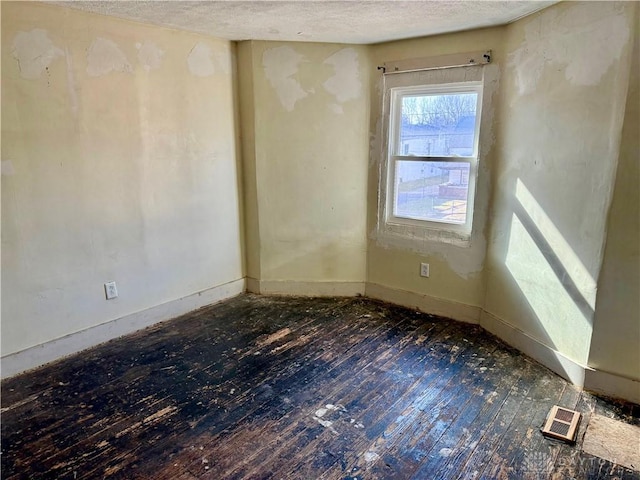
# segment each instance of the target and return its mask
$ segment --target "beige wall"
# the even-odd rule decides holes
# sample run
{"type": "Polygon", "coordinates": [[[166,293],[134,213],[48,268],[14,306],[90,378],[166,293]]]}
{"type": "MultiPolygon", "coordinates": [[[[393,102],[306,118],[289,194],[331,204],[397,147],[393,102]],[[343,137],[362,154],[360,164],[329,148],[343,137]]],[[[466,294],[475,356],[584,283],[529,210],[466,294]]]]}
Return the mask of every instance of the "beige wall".
{"type": "Polygon", "coordinates": [[[593,335],[588,364],[593,368],[640,381],[640,181],[640,10],[636,4],[635,21],[635,37],[631,71],[614,193],[608,220],[606,245],[603,264],[598,284],[593,335]]]}
{"type": "Polygon", "coordinates": [[[498,160],[493,173],[494,197],[492,208],[492,234],[488,249],[486,310],[532,338],[583,365],[587,363],[591,339],[596,297],[596,285],[602,261],[607,213],[612,196],[627,87],[632,31],[630,21],[633,4],[567,2],[559,4],[507,27],[506,36],[507,61],[501,83],[502,97],[499,117],[498,160]]]}
{"type": "Polygon", "coordinates": [[[234,113],[234,45],[229,42],[40,4],[2,2],[2,354],[5,355],[203,290],[242,278],[234,113]],[[120,296],[117,300],[105,301],[103,282],[116,280],[120,296]]]}
{"type": "Polygon", "coordinates": [[[371,123],[370,127],[372,140],[370,154],[368,208],[368,282],[399,290],[411,292],[478,307],[483,305],[485,286],[483,273],[486,247],[488,207],[490,192],[489,174],[494,158],[494,141],[495,135],[494,112],[496,108],[501,68],[505,60],[502,45],[503,28],[495,28],[377,45],[372,47],[372,60],[376,66],[390,61],[460,53],[482,50],[493,50],[492,64],[484,67],[485,81],[483,116],[479,154],[479,169],[471,246],[461,247],[441,242],[424,240],[412,241],[390,241],[377,234],[376,229],[382,146],[381,122],[382,92],[382,75],[372,70],[371,123]],[[430,263],[430,278],[420,277],[420,262],[430,263]]]}
{"type": "Polygon", "coordinates": [[[245,201],[247,205],[247,261],[249,277],[262,282],[365,282],[366,171],[368,158],[367,126],[368,120],[368,77],[369,65],[366,47],[326,44],[263,42],[240,43],[239,54],[244,166],[245,172],[245,201]]]}

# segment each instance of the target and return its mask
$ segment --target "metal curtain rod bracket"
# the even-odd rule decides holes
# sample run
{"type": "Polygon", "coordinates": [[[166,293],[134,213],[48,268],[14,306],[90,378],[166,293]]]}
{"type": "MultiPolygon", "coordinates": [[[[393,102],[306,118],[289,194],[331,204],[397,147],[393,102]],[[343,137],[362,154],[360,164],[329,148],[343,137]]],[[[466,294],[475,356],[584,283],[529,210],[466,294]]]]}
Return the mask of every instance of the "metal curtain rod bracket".
{"type": "Polygon", "coordinates": [[[430,70],[470,66],[490,64],[492,57],[492,53],[490,49],[487,51],[481,51],[457,54],[394,61],[386,62],[381,66],[376,67],[378,70],[382,70],[384,74],[390,74],[430,70]]]}

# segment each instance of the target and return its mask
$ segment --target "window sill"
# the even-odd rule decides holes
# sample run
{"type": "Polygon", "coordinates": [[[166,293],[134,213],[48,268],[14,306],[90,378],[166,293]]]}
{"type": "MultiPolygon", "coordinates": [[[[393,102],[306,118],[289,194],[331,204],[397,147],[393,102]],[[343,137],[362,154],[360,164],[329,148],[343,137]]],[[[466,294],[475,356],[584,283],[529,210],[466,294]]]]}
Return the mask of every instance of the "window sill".
{"type": "Polygon", "coordinates": [[[426,226],[421,226],[390,223],[379,224],[376,230],[376,238],[383,243],[392,246],[414,250],[428,252],[428,244],[438,243],[449,244],[457,247],[466,248],[471,247],[471,233],[467,232],[448,230],[444,228],[434,228],[426,226]]]}

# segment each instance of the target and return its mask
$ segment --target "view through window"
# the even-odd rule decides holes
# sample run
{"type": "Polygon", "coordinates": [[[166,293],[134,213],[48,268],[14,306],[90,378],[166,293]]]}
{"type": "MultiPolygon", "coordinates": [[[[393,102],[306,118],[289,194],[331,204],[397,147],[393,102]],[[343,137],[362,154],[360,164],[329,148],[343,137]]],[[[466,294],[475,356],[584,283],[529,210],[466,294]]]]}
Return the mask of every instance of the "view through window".
{"type": "Polygon", "coordinates": [[[423,87],[398,88],[393,90],[390,117],[390,167],[392,195],[389,212],[393,220],[401,223],[405,220],[431,222],[469,227],[473,200],[472,195],[476,168],[481,85],[458,84],[423,87]]]}

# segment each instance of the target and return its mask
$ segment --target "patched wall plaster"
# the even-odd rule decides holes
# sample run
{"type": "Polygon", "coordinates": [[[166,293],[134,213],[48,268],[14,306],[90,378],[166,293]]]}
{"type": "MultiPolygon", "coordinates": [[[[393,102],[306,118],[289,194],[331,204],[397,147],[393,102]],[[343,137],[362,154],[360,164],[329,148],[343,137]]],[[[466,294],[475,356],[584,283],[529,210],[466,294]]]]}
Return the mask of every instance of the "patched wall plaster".
{"type": "MultiPolygon", "coordinates": [[[[519,93],[523,95],[535,91],[545,69],[550,68],[562,69],[567,80],[572,84],[578,86],[593,86],[598,84],[605,73],[620,57],[623,47],[627,44],[630,33],[629,25],[623,15],[611,15],[611,6],[604,3],[590,2],[588,3],[576,3],[570,14],[553,9],[546,10],[526,25],[524,38],[519,48],[509,55],[509,68],[514,70],[519,93]],[[589,45],[589,51],[585,53],[585,45],[589,45]]],[[[620,11],[619,6],[613,6],[614,11],[620,11]]]]}
{"type": "Polygon", "coordinates": [[[342,103],[346,101],[359,98],[362,90],[362,83],[359,74],[360,69],[357,52],[352,48],[345,48],[332,55],[323,62],[333,67],[334,71],[334,75],[327,79],[323,84],[324,89],[336,97],[337,102],[342,103]]]}
{"type": "Polygon", "coordinates": [[[135,44],[138,51],[138,59],[143,68],[147,71],[160,68],[163,56],[165,52],[161,49],[153,42],[145,41],[145,42],[135,44]]]}
{"type": "Polygon", "coordinates": [[[132,69],[131,65],[118,45],[113,41],[109,39],[98,37],[92,43],[87,53],[87,73],[91,76],[96,77],[106,75],[112,72],[122,72],[131,73],[132,69]]]}
{"type": "Polygon", "coordinates": [[[14,39],[12,49],[12,55],[17,61],[19,66],[21,77],[28,79],[34,79],[39,78],[42,74],[57,57],[64,56],[64,52],[59,48],[55,46],[49,37],[47,31],[37,28],[27,32],[19,32],[14,39]]]}
{"type": "Polygon", "coordinates": [[[203,77],[211,76],[215,73],[215,69],[213,61],[211,48],[205,42],[198,42],[190,52],[187,61],[188,66],[190,73],[196,76],[203,77]]]}
{"type": "Polygon", "coordinates": [[[282,105],[288,112],[294,109],[296,102],[303,98],[307,97],[308,93],[302,87],[300,83],[295,77],[298,71],[299,66],[305,59],[304,55],[299,54],[292,47],[286,46],[281,46],[264,51],[262,62],[265,74],[270,84],[276,91],[279,99],[282,105]]]}

